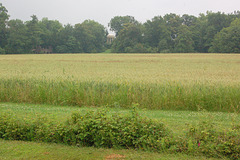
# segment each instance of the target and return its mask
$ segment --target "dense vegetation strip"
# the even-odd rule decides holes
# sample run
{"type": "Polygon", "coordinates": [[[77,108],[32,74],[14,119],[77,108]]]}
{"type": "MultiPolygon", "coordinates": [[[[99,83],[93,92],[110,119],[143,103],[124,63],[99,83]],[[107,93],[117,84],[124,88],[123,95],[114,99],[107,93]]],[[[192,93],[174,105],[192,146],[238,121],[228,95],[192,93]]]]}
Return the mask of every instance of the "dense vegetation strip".
{"type": "Polygon", "coordinates": [[[236,123],[229,129],[222,131],[217,130],[213,124],[207,121],[202,121],[195,125],[190,125],[184,135],[174,136],[171,131],[162,123],[142,116],[136,110],[136,106],[133,106],[133,108],[129,113],[124,115],[118,113],[108,114],[107,108],[83,113],[76,112],[67,120],[63,122],[52,121],[47,118],[48,117],[37,115],[31,118],[27,117],[21,118],[16,115],[12,112],[0,112],[0,138],[7,140],[16,140],[31,141],[50,142],[81,146],[89,146],[113,148],[131,148],[150,151],[173,153],[184,153],[196,155],[204,154],[210,157],[217,157],[222,158],[227,157],[232,159],[236,159],[240,158],[240,128],[238,123],[236,123]]]}
{"type": "Polygon", "coordinates": [[[119,106],[126,108],[130,107],[134,103],[138,103],[141,108],[171,110],[190,110],[195,111],[204,109],[208,111],[214,111],[233,112],[238,109],[240,98],[240,87],[237,85],[232,86],[214,85],[199,84],[187,85],[181,85],[181,83],[153,84],[142,84],[140,83],[124,84],[125,83],[117,84],[106,82],[100,82],[88,81],[84,82],[70,81],[64,80],[66,81],[40,80],[29,79],[27,80],[10,79],[6,80],[0,79],[0,101],[5,102],[27,103],[42,104],[67,105],[78,106],[100,106],[107,105],[112,107],[119,106]]]}

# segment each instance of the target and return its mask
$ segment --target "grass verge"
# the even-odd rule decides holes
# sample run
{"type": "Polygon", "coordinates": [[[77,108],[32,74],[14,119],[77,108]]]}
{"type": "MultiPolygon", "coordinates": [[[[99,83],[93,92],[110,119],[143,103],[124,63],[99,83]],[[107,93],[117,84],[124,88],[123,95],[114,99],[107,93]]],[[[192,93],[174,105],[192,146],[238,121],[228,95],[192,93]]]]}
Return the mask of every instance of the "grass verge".
{"type": "Polygon", "coordinates": [[[129,150],[122,150],[110,149],[87,147],[82,147],[68,146],[60,144],[39,143],[35,142],[10,141],[3,140],[0,139],[0,160],[14,160],[23,159],[27,160],[33,159],[46,160],[44,159],[63,160],[67,159],[72,160],[76,159],[89,160],[109,160],[118,158],[124,160],[132,160],[136,159],[137,160],[142,159],[142,160],[146,159],[157,160],[179,160],[183,159],[190,160],[203,160],[207,159],[212,160],[218,159],[216,158],[208,158],[204,156],[194,156],[183,154],[176,154],[158,153],[150,152],[136,151],[131,149],[129,150]]]}

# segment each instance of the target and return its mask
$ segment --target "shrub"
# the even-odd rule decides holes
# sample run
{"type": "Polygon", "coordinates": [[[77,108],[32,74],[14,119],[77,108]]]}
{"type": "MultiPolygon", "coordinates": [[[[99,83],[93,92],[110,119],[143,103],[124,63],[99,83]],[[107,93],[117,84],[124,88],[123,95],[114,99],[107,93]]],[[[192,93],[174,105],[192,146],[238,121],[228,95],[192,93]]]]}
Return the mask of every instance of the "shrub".
{"type": "Polygon", "coordinates": [[[175,144],[173,146],[173,151],[180,152],[190,153],[195,154],[200,153],[210,157],[219,157],[217,158],[227,157],[231,159],[239,159],[240,157],[240,130],[232,128],[233,129],[222,131],[217,131],[212,123],[208,122],[201,122],[196,126],[194,126],[190,127],[185,137],[179,137],[179,138],[175,140],[175,144]]]}
{"type": "Polygon", "coordinates": [[[231,159],[240,159],[240,130],[238,126],[234,125],[232,129],[221,131],[216,130],[213,124],[209,122],[202,122],[195,126],[191,126],[184,136],[173,137],[172,133],[162,123],[140,116],[134,107],[132,111],[126,115],[122,115],[118,113],[108,114],[107,108],[99,109],[95,111],[89,111],[85,114],[77,112],[72,114],[72,115],[65,123],[58,123],[50,122],[46,117],[38,116],[31,118],[26,117],[22,119],[11,113],[0,113],[0,138],[8,140],[14,140],[35,141],[61,143],[70,145],[115,148],[130,148],[162,152],[160,151],[174,152],[172,153],[180,152],[197,155],[204,154],[205,156],[222,158],[227,157],[231,159]]]}
{"type": "Polygon", "coordinates": [[[6,53],[4,49],[0,47],[0,54],[6,54],[6,53]]]}
{"type": "Polygon", "coordinates": [[[77,113],[73,113],[70,119],[68,119],[64,124],[56,124],[49,122],[45,117],[39,117],[30,120],[28,119],[21,120],[10,114],[1,115],[0,122],[0,138],[11,140],[38,141],[61,143],[72,145],[103,147],[128,148],[137,148],[147,150],[159,150],[169,148],[168,144],[170,132],[162,123],[157,123],[149,119],[141,117],[135,109],[127,115],[120,115],[116,113],[112,115],[108,115],[106,109],[102,109],[95,111],[90,111],[85,114],[77,113]]]}
{"type": "Polygon", "coordinates": [[[76,142],[85,146],[108,147],[134,148],[142,148],[149,149],[149,148],[158,150],[161,146],[160,142],[162,138],[166,137],[171,133],[166,129],[162,123],[157,123],[149,119],[139,116],[135,110],[130,114],[124,116],[117,113],[110,115],[108,115],[106,110],[100,110],[95,112],[91,111],[84,115],[77,113],[73,114],[71,119],[67,121],[67,126],[71,126],[70,131],[66,134],[76,136],[76,142]]]}

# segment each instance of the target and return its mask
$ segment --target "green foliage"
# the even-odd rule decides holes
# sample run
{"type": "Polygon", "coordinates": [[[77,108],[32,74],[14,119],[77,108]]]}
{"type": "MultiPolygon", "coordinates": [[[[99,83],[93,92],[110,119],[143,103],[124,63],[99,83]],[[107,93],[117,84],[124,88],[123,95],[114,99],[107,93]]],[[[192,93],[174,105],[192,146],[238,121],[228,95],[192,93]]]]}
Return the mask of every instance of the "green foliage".
{"type": "Polygon", "coordinates": [[[169,13],[171,14],[166,14],[163,18],[166,24],[167,29],[168,28],[170,35],[169,35],[173,41],[174,40],[178,37],[178,29],[181,25],[182,26],[183,21],[181,17],[180,16],[173,13],[169,13]]]}
{"type": "Polygon", "coordinates": [[[36,47],[41,45],[43,42],[41,38],[42,35],[44,34],[42,29],[39,24],[39,21],[36,15],[32,15],[31,18],[32,18],[31,20],[26,22],[27,30],[27,35],[29,39],[29,45],[26,46],[31,49],[37,48],[36,47]]]}
{"type": "Polygon", "coordinates": [[[206,15],[202,14],[200,14],[200,16],[197,20],[194,26],[190,27],[193,29],[191,29],[193,33],[193,39],[195,43],[195,51],[198,52],[202,52],[206,53],[209,52],[209,49],[212,45],[213,40],[215,35],[223,29],[223,28],[228,27],[233,20],[232,15],[228,15],[224,13],[219,12],[215,13],[211,12],[207,12],[207,14],[206,15]]]}
{"type": "Polygon", "coordinates": [[[103,52],[101,53],[112,53],[111,49],[107,49],[103,52]]]}
{"type": "Polygon", "coordinates": [[[173,48],[169,45],[169,41],[168,41],[164,39],[163,39],[159,42],[158,47],[158,49],[160,53],[169,53],[173,52],[173,48]]]}
{"type": "Polygon", "coordinates": [[[146,118],[141,116],[137,110],[137,106],[135,103],[128,114],[122,115],[118,113],[108,114],[108,108],[104,108],[93,111],[88,111],[85,113],[74,112],[66,122],[54,122],[45,117],[38,115],[34,117],[28,117],[27,115],[22,118],[19,117],[12,112],[0,113],[0,138],[7,140],[13,140],[34,141],[60,143],[77,146],[89,146],[109,148],[119,148],[136,149],[148,151],[152,151],[170,153],[183,153],[193,155],[204,155],[208,157],[239,159],[240,157],[240,132],[239,128],[235,128],[227,129],[222,131],[217,129],[215,125],[209,121],[202,121],[196,125],[192,125],[188,127],[185,135],[173,135],[171,131],[165,127],[163,123],[146,118]]]}
{"type": "Polygon", "coordinates": [[[109,24],[110,30],[115,32],[116,34],[116,36],[118,36],[120,32],[124,27],[125,25],[129,23],[132,24],[136,25],[140,23],[138,22],[133,18],[135,17],[129,16],[117,16],[111,19],[109,24]]]}
{"type": "Polygon", "coordinates": [[[161,16],[157,17],[154,17],[151,22],[149,19],[145,24],[144,22],[144,42],[148,45],[154,48],[158,48],[160,53],[163,50],[168,49],[171,47],[170,44],[171,43],[170,32],[166,25],[166,23],[162,17],[161,16]]]}
{"type": "Polygon", "coordinates": [[[161,138],[166,137],[170,132],[165,128],[163,124],[154,122],[148,119],[140,117],[134,108],[131,114],[123,116],[116,113],[108,117],[105,110],[101,110],[96,112],[92,111],[84,115],[77,113],[72,115],[72,118],[68,121],[67,125],[71,128],[69,132],[65,135],[74,135],[74,133],[77,133],[76,138],[76,142],[84,146],[108,147],[127,148],[141,148],[153,150],[153,149],[157,150],[160,144],[155,143],[161,140],[161,138]]]}
{"type": "Polygon", "coordinates": [[[0,26],[1,31],[5,28],[7,24],[6,23],[9,17],[8,13],[7,15],[8,11],[2,4],[1,2],[0,4],[0,23],[1,21],[0,26]]]}
{"type": "Polygon", "coordinates": [[[0,47],[0,54],[6,54],[6,53],[4,49],[0,47]]]}
{"type": "MultiPolygon", "coordinates": [[[[141,41],[136,34],[133,35],[129,34],[133,31],[126,31],[126,27],[127,23],[122,24],[120,19],[117,16],[114,22],[119,25],[119,31],[114,30],[117,34],[117,38],[113,44],[113,48],[114,52],[121,53],[136,53],[137,51],[140,53],[144,53],[149,50],[151,51],[151,49],[147,49],[140,46],[149,46],[149,48],[153,48],[152,50],[162,53],[176,52],[178,53],[209,52],[209,49],[212,45],[213,40],[215,35],[224,28],[229,26],[233,20],[236,15],[231,14],[227,15],[223,13],[219,12],[215,13],[207,12],[207,15],[201,14],[198,18],[190,15],[184,14],[182,17],[178,15],[171,13],[164,16],[154,17],[151,21],[149,20],[141,26],[141,34],[137,34],[141,36],[142,34],[141,41]],[[140,42],[143,45],[139,45],[140,42]]],[[[133,23],[129,23],[133,26],[138,26],[133,23]]],[[[222,39],[222,41],[226,42],[226,39],[222,39]]],[[[134,30],[137,32],[137,28],[131,30],[134,30]]],[[[232,46],[228,47],[231,48],[232,46]]]]}
{"type": "Polygon", "coordinates": [[[193,35],[194,46],[194,50],[197,52],[203,53],[207,53],[208,52],[208,48],[209,44],[207,44],[208,36],[207,31],[208,33],[207,29],[208,31],[208,26],[207,22],[208,22],[206,15],[202,14],[201,13],[195,23],[195,25],[191,26],[191,30],[193,35]]]}
{"type": "Polygon", "coordinates": [[[176,39],[175,38],[175,43],[174,52],[181,53],[193,53],[194,51],[194,46],[193,48],[194,43],[192,39],[192,35],[190,31],[187,26],[182,26],[180,27],[179,28],[178,35],[176,39]]]}
{"type": "Polygon", "coordinates": [[[217,13],[209,12],[205,14],[201,14],[197,17],[191,15],[185,14],[181,16],[173,13],[167,14],[163,16],[157,16],[143,24],[139,23],[133,16],[115,16],[109,23],[110,30],[115,32],[116,38],[112,45],[106,44],[108,32],[104,26],[92,20],[86,20],[82,23],[76,24],[72,27],[70,24],[63,26],[58,20],[49,20],[46,17],[39,21],[36,15],[31,16],[31,21],[23,22],[20,20],[12,20],[8,21],[9,15],[7,14],[7,10],[0,2],[0,47],[5,49],[5,54],[35,53],[36,48],[49,49],[53,52],[62,53],[100,53],[111,47],[111,52],[122,53],[190,53],[201,52],[205,53],[210,52],[226,52],[239,53],[239,47],[238,47],[239,38],[237,25],[234,29],[226,29],[236,18],[240,18],[240,11],[229,14],[218,12],[217,13]]]}
{"type": "MultiPolygon", "coordinates": [[[[8,23],[8,28],[5,27],[4,34],[5,38],[0,38],[6,40],[6,54],[33,53],[33,49],[36,49],[37,47],[46,48],[52,48],[53,52],[64,53],[81,53],[83,52],[88,53],[97,52],[101,52],[105,49],[106,33],[104,26],[94,21],[89,20],[85,21],[81,24],[78,24],[74,26],[68,25],[63,27],[61,23],[55,20],[48,20],[47,18],[43,18],[40,22],[35,14],[31,18],[31,20],[25,23],[20,20],[10,20],[8,23]],[[8,36],[5,35],[5,30],[7,30],[8,36]]],[[[6,24],[5,23],[0,24],[6,24]]],[[[3,36],[3,34],[0,35],[3,36]]]]}
{"type": "Polygon", "coordinates": [[[181,142],[177,144],[177,148],[175,149],[179,150],[192,153],[197,152],[202,153],[211,157],[216,157],[223,158],[223,156],[232,159],[239,159],[240,157],[240,138],[239,140],[240,130],[238,129],[233,129],[222,131],[217,131],[217,130],[214,124],[210,122],[202,121],[196,126],[192,126],[186,134],[186,137],[183,138],[184,143],[181,142]]]}
{"type": "Polygon", "coordinates": [[[30,41],[27,34],[28,31],[26,26],[21,20],[15,19],[17,20],[10,20],[8,23],[9,28],[8,29],[9,34],[8,35],[8,42],[6,48],[8,54],[16,54],[31,53],[30,41]]]}
{"type": "Polygon", "coordinates": [[[123,28],[119,33],[118,37],[114,40],[112,47],[112,51],[116,53],[126,53],[128,52],[133,53],[137,53],[137,51],[139,51],[144,52],[143,45],[139,44],[141,43],[143,38],[142,35],[143,34],[141,28],[141,26],[130,23],[123,25],[123,28]],[[139,50],[138,48],[139,46],[139,50]]]}
{"type": "Polygon", "coordinates": [[[69,23],[68,25],[64,26],[64,28],[63,28],[58,31],[57,38],[57,43],[55,47],[53,46],[55,48],[55,52],[60,53],[71,53],[72,50],[75,49],[73,50],[77,49],[78,52],[82,52],[82,50],[81,46],[77,46],[78,48],[79,49],[75,48],[75,44],[79,43],[75,41],[74,36],[74,30],[73,25],[72,27],[69,23]],[[65,43],[68,42],[68,45],[65,43]],[[71,48],[68,48],[69,47],[71,48]]]}
{"type": "Polygon", "coordinates": [[[1,2],[0,5],[0,47],[2,47],[2,48],[6,45],[7,41],[6,42],[7,38],[7,22],[9,18],[8,11],[2,4],[1,2]]]}
{"type": "Polygon", "coordinates": [[[137,148],[147,150],[160,150],[162,143],[160,143],[161,139],[165,137],[164,143],[166,150],[168,146],[165,142],[170,135],[170,131],[161,123],[157,123],[149,119],[141,117],[134,107],[133,111],[127,115],[114,114],[108,117],[106,108],[95,111],[90,111],[85,114],[77,113],[73,113],[70,119],[63,123],[55,124],[42,117],[38,117],[31,119],[26,118],[22,119],[15,118],[11,113],[7,114],[1,114],[0,121],[0,138],[8,140],[40,141],[45,142],[65,143],[70,145],[93,146],[98,147],[133,148],[137,148]]]}
{"type": "Polygon", "coordinates": [[[222,30],[217,34],[216,35],[213,42],[213,46],[209,49],[210,52],[221,53],[240,53],[240,49],[239,45],[240,41],[240,19],[235,19],[237,20],[233,21],[229,27],[225,28],[222,30]]]}
{"type": "Polygon", "coordinates": [[[106,31],[103,25],[99,24],[99,23],[92,20],[87,20],[80,24],[76,24],[75,27],[75,37],[79,42],[81,45],[84,53],[98,53],[103,52],[106,39],[106,31]]]}
{"type": "Polygon", "coordinates": [[[185,14],[180,18],[182,18],[183,24],[189,27],[194,26],[196,24],[197,18],[197,17],[191,15],[185,14]]]}
{"type": "MultiPolygon", "coordinates": [[[[43,32],[44,33],[40,36],[42,40],[42,46],[43,48],[47,48],[52,47],[54,52],[56,52],[56,46],[64,40],[67,41],[64,39],[60,39],[59,35],[61,30],[63,30],[63,26],[62,25],[59,21],[55,20],[48,20],[48,18],[44,18],[39,22],[38,26],[39,25],[43,32]]],[[[72,34],[68,35],[71,36],[71,35],[72,34]]]]}

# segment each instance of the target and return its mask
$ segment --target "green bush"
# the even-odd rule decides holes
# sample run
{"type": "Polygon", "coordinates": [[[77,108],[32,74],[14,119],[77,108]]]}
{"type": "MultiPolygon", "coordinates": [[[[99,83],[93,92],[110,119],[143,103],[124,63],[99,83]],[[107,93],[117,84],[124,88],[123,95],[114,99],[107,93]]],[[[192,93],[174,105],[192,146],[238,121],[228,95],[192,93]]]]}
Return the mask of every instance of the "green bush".
{"type": "Polygon", "coordinates": [[[157,123],[149,119],[139,116],[137,112],[134,110],[127,115],[120,115],[118,114],[108,115],[106,109],[102,109],[95,111],[90,111],[85,114],[77,113],[73,113],[70,119],[68,119],[64,124],[56,124],[49,122],[45,117],[38,117],[35,119],[19,119],[10,114],[1,115],[0,122],[0,138],[11,140],[37,141],[61,143],[72,145],[103,147],[126,148],[137,148],[147,150],[157,150],[170,147],[167,143],[170,132],[162,123],[157,123]]]}
{"type": "Polygon", "coordinates": [[[211,122],[202,122],[195,126],[191,126],[183,136],[174,137],[171,132],[161,123],[140,116],[134,107],[132,111],[126,115],[122,115],[118,113],[112,114],[108,114],[107,108],[101,109],[94,111],[89,111],[85,114],[75,112],[68,120],[63,123],[51,122],[45,117],[37,116],[34,118],[19,118],[15,115],[11,113],[0,113],[0,138],[7,140],[39,141],[44,142],[62,143],[70,145],[83,146],[88,146],[112,148],[131,148],[152,151],[156,151],[160,152],[164,151],[173,153],[180,152],[188,154],[199,155],[204,154],[205,156],[222,158],[239,159],[240,157],[240,130],[238,125],[234,125],[232,129],[221,131],[217,130],[211,122]]]}
{"type": "Polygon", "coordinates": [[[6,114],[6,113],[0,115],[0,138],[2,138],[8,140],[14,140],[33,141],[53,142],[55,141],[53,141],[48,140],[50,135],[47,133],[54,132],[54,130],[52,130],[53,126],[53,124],[47,120],[47,118],[39,116],[38,115],[35,119],[31,118],[27,118],[21,119],[16,117],[18,116],[10,113],[6,114]]]}
{"type": "Polygon", "coordinates": [[[170,148],[175,152],[182,152],[194,154],[200,153],[210,157],[216,157],[220,158],[227,157],[231,159],[239,159],[240,157],[240,129],[237,129],[233,128],[229,130],[221,131],[217,131],[213,124],[209,122],[201,122],[196,126],[189,127],[188,131],[184,137],[179,137],[173,141],[175,141],[174,145],[170,148]]]}
{"type": "Polygon", "coordinates": [[[0,54],[6,54],[6,53],[4,49],[0,47],[0,54]]]}
{"type": "Polygon", "coordinates": [[[164,126],[162,123],[157,123],[149,119],[143,118],[135,111],[130,114],[125,116],[116,114],[108,115],[106,110],[100,110],[96,112],[91,111],[84,115],[77,113],[73,114],[71,119],[67,121],[67,126],[71,126],[69,131],[66,135],[74,135],[76,139],[76,143],[86,146],[106,147],[137,148],[142,148],[147,149],[149,148],[158,150],[161,145],[160,142],[162,138],[167,137],[170,133],[164,126]]]}

